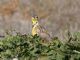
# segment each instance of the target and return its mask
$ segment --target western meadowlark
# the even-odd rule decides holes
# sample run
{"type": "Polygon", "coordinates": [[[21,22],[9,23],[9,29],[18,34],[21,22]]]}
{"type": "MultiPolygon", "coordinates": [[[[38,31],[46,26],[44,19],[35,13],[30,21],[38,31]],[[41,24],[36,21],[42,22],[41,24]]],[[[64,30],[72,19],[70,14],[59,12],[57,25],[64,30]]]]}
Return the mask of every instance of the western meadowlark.
{"type": "Polygon", "coordinates": [[[50,35],[45,28],[40,25],[38,21],[38,16],[34,16],[36,17],[32,17],[32,33],[33,37],[35,34],[39,35],[42,39],[49,40],[51,40],[51,36],[50,35]]]}

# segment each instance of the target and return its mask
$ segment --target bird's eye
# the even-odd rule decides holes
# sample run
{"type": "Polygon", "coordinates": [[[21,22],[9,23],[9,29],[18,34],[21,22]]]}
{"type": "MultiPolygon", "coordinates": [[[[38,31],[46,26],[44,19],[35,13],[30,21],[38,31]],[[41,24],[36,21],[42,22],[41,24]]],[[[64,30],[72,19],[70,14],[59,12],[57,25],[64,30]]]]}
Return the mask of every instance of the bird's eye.
{"type": "Polygon", "coordinates": [[[38,16],[35,17],[38,18],[38,16]]]}

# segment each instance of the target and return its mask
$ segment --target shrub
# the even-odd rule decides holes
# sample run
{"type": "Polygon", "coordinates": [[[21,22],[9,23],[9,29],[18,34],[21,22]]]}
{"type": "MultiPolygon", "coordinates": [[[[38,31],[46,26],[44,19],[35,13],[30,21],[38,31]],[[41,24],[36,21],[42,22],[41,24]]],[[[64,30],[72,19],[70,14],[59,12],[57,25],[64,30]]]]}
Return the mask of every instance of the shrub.
{"type": "Polygon", "coordinates": [[[17,57],[19,60],[39,60],[37,59],[42,60],[80,60],[80,45],[79,47],[80,43],[80,33],[78,32],[79,33],[70,34],[69,32],[68,37],[68,42],[64,44],[62,43],[61,42],[58,38],[59,37],[55,37],[49,42],[43,42],[41,38],[40,37],[36,35],[34,36],[30,35],[26,35],[26,34],[24,35],[20,35],[22,34],[16,33],[18,34],[14,36],[12,35],[8,35],[4,38],[1,40],[0,41],[0,60],[12,60],[12,59],[17,57]]]}

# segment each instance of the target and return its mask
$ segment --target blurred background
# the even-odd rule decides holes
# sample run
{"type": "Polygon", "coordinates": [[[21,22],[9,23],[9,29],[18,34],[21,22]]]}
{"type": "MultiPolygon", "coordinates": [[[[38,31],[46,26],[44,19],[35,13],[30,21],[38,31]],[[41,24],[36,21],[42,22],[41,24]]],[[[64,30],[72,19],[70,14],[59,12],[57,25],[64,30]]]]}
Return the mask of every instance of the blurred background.
{"type": "Polygon", "coordinates": [[[1,36],[5,35],[6,31],[10,31],[13,34],[17,33],[15,32],[20,32],[22,34],[31,34],[32,25],[31,20],[32,15],[37,15],[39,17],[39,21],[40,25],[41,25],[47,29],[49,33],[53,36],[59,36],[61,39],[62,37],[63,36],[65,31],[70,30],[68,31],[73,32],[80,31],[80,26],[79,28],[80,24],[80,0],[0,0],[0,36],[1,36]]]}

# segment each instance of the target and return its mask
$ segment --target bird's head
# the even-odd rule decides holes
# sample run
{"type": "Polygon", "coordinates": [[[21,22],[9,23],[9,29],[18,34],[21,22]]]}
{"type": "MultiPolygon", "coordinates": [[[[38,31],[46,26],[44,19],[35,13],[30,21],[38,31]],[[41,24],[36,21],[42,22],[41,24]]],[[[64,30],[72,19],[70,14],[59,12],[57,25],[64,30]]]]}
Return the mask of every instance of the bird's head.
{"type": "Polygon", "coordinates": [[[34,17],[32,17],[32,23],[34,26],[37,22],[38,24],[38,17],[36,16],[34,17]]]}

